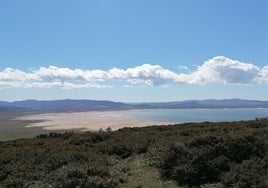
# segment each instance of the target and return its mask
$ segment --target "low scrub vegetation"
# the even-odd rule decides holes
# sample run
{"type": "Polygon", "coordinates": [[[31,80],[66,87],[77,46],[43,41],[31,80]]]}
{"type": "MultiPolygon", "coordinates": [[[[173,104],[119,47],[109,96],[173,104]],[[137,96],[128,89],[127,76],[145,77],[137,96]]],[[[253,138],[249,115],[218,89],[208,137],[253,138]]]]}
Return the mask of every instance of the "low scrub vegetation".
{"type": "Polygon", "coordinates": [[[63,134],[57,133],[43,134],[31,139],[24,139],[0,142],[0,187],[71,187],[111,188],[116,187],[163,187],[267,187],[267,138],[268,134],[267,129],[268,119],[257,119],[253,121],[211,123],[207,122],[201,123],[189,123],[166,126],[156,126],[140,128],[124,128],[117,131],[108,131],[90,132],[79,134],[68,132],[63,134]]]}

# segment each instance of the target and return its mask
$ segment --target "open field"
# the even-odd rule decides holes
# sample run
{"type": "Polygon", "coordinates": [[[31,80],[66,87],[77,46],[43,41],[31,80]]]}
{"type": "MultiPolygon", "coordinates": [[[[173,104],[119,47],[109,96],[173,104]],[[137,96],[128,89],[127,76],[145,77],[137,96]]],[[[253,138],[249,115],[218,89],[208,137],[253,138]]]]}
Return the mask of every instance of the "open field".
{"type": "Polygon", "coordinates": [[[25,121],[17,120],[13,119],[20,115],[21,114],[0,114],[0,141],[17,139],[20,138],[31,138],[39,134],[44,133],[48,133],[48,131],[41,129],[43,128],[38,127],[34,127],[30,129],[28,128],[26,128],[26,126],[32,123],[37,122],[35,121],[25,121]]]}
{"type": "MultiPolygon", "coordinates": [[[[19,117],[31,116],[38,115],[36,114],[31,113],[31,115],[28,113],[19,113],[1,114],[0,112],[0,141],[12,140],[16,139],[27,138],[32,138],[40,134],[46,134],[50,132],[51,132],[51,130],[47,130],[42,127],[36,126],[31,126],[29,125],[37,124],[43,122],[43,120],[37,119],[28,119],[30,120],[24,119],[19,119],[19,117]]],[[[77,132],[81,131],[77,129],[69,129],[69,131],[77,132]]],[[[57,130],[57,132],[62,133],[66,132],[68,130],[57,130]]]]}

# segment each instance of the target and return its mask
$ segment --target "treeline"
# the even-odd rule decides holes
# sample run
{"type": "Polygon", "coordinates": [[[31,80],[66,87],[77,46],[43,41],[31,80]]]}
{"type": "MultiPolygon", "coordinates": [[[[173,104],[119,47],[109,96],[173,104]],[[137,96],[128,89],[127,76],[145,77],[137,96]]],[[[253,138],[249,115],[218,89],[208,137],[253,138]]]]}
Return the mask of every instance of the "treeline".
{"type": "MultiPolygon", "coordinates": [[[[70,132],[62,134],[57,133],[43,134],[33,139],[28,139],[0,142],[0,187],[89,187],[105,188],[122,187],[133,187],[135,181],[133,168],[136,161],[142,159],[147,163],[140,167],[144,174],[150,173],[152,169],[156,171],[161,175],[151,177],[163,182],[171,182],[168,187],[267,187],[267,138],[268,134],[267,129],[268,119],[257,119],[252,121],[212,123],[208,122],[200,123],[190,123],[166,126],[156,126],[140,128],[124,128],[117,131],[109,131],[89,132],[81,134],[77,134],[70,132]]],[[[149,187],[141,183],[137,187],[149,187]]]]}

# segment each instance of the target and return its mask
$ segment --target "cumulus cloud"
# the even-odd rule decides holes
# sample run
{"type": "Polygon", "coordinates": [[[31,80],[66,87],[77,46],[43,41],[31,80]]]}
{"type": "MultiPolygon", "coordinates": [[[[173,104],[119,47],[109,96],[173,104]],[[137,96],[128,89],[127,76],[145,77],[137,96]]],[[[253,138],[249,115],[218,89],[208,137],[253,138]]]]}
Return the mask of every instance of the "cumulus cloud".
{"type": "Polygon", "coordinates": [[[262,80],[265,75],[265,74],[261,75],[262,69],[255,66],[253,64],[245,63],[234,60],[221,56],[217,56],[207,61],[201,66],[200,66],[193,72],[191,74],[185,75],[185,78],[184,78],[187,83],[194,84],[204,84],[213,83],[234,84],[254,84],[258,82],[258,79],[262,80]]]}
{"type": "Polygon", "coordinates": [[[187,70],[187,73],[178,73],[164,68],[158,65],[145,64],[136,67],[125,69],[113,68],[109,70],[86,70],[78,69],[60,68],[55,66],[41,67],[37,70],[31,70],[27,72],[11,68],[7,68],[0,72],[0,88],[16,87],[31,88],[46,88],[57,87],[66,89],[79,88],[97,88],[112,87],[114,83],[121,83],[123,87],[137,85],[145,85],[166,86],[172,84],[188,84],[203,85],[212,83],[225,84],[253,84],[268,83],[268,65],[261,68],[249,63],[240,62],[222,56],[218,56],[204,62],[194,70],[189,70],[187,67],[179,65],[182,69],[187,70]]]}

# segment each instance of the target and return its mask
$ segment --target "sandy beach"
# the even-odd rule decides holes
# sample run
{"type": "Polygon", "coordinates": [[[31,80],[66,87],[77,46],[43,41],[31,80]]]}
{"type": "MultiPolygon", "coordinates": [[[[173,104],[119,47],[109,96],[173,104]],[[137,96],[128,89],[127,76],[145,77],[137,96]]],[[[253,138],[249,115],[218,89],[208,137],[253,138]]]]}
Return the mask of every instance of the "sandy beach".
{"type": "Polygon", "coordinates": [[[46,130],[72,130],[74,129],[82,131],[97,131],[101,129],[105,130],[106,128],[111,127],[113,131],[125,127],[140,127],[156,125],[164,125],[173,124],[170,122],[162,122],[146,121],[131,119],[127,119],[118,117],[114,117],[114,112],[76,112],[74,113],[51,113],[31,115],[24,116],[16,118],[16,120],[39,121],[42,122],[35,122],[26,126],[29,127],[41,127],[46,130]]]}

